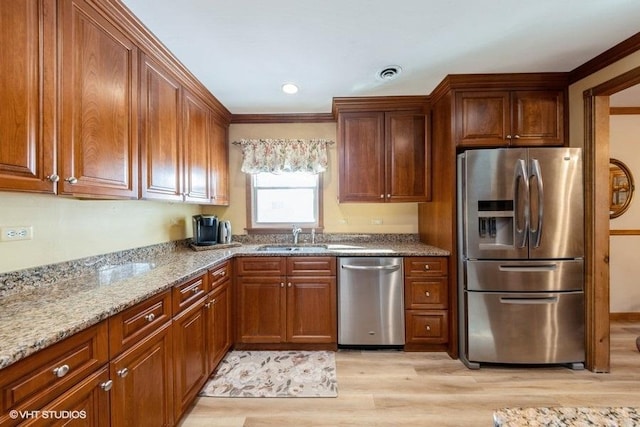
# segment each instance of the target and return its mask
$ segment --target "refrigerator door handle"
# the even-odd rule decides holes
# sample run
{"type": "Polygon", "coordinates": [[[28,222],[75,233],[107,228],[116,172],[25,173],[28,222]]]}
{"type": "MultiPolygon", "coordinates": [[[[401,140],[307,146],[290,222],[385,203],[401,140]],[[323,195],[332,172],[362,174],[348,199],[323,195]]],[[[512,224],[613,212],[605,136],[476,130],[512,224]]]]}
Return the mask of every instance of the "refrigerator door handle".
{"type": "Polygon", "coordinates": [[[555,271],[559,267],[554,263],[549,264],[531,265],[499,265],[499,271],[508,272],[542,272],[555,271]]]}
{"type": "Polygon", "coordinates": [[[514,178],[514,205],[515,225],[514,230],[515,238],[514,245],[519,248],[524,248],[526,245],[527,235],[529,228],[529,184],[526,172],[526,164],[523,159],[519,159],[516,164],[514,178]]]}
{"type": "Polygon", "coordinates": [[[554,304],[558,303],[558,299],[557,295],[552,297],[500,297],[500,303],[505,304],[554,304]]]}
{"type": "Polygon", "coordinates": [[[535,227],[533,229],[533,223],[530,230],[532,247],[540,247],[542,234],[543,225],[544,203],[544,191],[541,170],[540,164],[538,159],[531,159],[531,172],[530,179],[534,179],[537,197],[537,219],[535,227]]]}

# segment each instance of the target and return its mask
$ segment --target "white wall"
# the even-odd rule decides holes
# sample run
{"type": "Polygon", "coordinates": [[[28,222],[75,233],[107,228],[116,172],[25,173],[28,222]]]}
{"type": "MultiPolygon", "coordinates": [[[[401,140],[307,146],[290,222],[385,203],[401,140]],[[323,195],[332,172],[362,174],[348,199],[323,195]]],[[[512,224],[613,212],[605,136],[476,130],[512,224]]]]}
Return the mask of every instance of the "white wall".
{"type": "MultiPolygon", "coordinates": [[[[640,312],[640,286],[638,282],[640,275],[640,236],[626,235],[615,235],[610,237],[610,311],[615,313],[640,312]]],[[[640,171],[640,115],[611,115],[610,120],[610,157],[615,158],[625,163],[632,173],[637,188],[640,171]]],[[[640,230],[640,196],[635,194],[627,211],[619,217],[610,220],[610,230],[640,230]]]]}

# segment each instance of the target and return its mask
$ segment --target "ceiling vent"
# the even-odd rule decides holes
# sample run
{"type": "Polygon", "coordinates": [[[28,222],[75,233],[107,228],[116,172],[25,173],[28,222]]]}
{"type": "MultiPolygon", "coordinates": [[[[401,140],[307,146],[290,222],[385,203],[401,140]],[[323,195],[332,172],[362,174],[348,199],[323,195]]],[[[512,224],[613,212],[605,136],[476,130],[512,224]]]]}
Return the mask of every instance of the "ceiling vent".
{"type": "Polygon", "coordinates": [[[401,73],[402,69],[400,66],[392,65],[386,67],[378,73],[378,78],[381,80],[385,81],[389,81],[394,79],[401,73]]]}

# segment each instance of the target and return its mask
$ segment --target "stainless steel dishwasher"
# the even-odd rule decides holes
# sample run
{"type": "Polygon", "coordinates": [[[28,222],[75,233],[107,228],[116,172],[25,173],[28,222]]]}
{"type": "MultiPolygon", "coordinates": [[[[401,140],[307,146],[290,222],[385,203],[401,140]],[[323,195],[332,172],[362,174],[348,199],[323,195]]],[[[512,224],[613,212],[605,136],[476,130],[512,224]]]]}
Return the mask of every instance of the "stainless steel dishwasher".
{"type": "Polygon", "coordinates": [[[344,346],[401,346],[405,344],[404,307],[403,265],[401,257],[339,257],[338,292],[338,344],[344,346]]]}

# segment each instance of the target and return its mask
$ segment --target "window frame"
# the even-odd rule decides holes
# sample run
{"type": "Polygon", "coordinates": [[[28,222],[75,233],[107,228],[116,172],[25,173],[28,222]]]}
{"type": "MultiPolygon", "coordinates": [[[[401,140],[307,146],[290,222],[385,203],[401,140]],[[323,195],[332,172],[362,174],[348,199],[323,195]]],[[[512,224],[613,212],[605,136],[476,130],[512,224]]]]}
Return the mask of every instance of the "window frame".
{"type": "MultiPolygon", "coordinates": [[[[245,229],[248,234],[268,234],[287,233],[291,232],[291,228],[294,224],[290,224],[281,226],[255,226],[254,217],[253,194],[254,196],[253,179],[252,174],[246,174],[246,225],[245,229]]],[[[309,233],[313,227],[318,232],[322,232],[323,228],[323,189],[324,173],[320,172],[318,175],[317,198],[318,202],[318,210],[317,227],[300,224],[295,224],[301,227],[303,233],[309,233]]]]}

